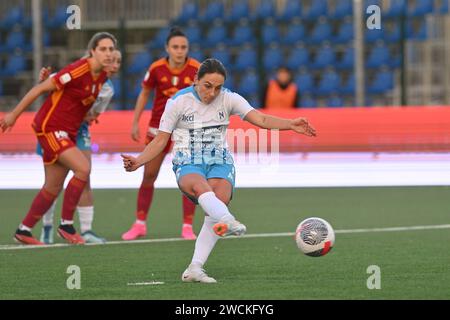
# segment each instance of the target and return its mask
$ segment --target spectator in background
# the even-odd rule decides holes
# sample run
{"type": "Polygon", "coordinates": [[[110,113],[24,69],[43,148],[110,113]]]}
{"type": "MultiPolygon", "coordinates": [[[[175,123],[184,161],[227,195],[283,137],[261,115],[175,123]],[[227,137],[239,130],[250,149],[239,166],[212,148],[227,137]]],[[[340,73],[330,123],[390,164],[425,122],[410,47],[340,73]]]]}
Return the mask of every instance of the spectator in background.
{"type": "Polygon", "coordinates": [[[276,75],[275,79],[269,80],[268,84],[264,92],[264,96],[262,100],[264,109],[269,110],[294,109],[298,104],[298,89],[296,84],[292,80],[292,76],[290,70],[286,67],[282,66],[277,69],[276,75]]]}

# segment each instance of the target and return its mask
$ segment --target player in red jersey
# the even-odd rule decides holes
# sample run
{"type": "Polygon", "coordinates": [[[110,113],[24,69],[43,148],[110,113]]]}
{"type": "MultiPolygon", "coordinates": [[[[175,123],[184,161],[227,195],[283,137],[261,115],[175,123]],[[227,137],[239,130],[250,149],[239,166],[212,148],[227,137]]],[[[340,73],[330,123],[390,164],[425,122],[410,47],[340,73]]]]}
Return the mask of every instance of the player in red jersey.
{"type": "Polygon", "coordinates": [[[89,57],[81,59],[65,67],[54,76],[37,85],[30,90],[13,110],[0,120],[0,127],[3,132],[12,127],[19,116],[42,94],[49,93],[43,105],[36,114],[32,125],[43,151],[43,157],[45,172],[45,182],[42,188],[35,198],[25,218],[19,226],[14,236],[15,240],[24,244],[42,245],[43,243],[34,238],[31,233],[32,229],[50,207],[62,189],[64,182],[69,170],[73,171],[73,176],[66,188],[64,195],[61,224],[58,228],[58,234],[69,243],[76,244],[83,244],[84,240],[76,231],[73,225],[74,211],[89,177],[91,166],[84,154],[76,146],[76,137],[79,129],[87,113],[97,98],[103,84],[107,79],[107,74],[104,70],[111,62],[112,56],[117,44],[114,36],[104,31],[93,36],[88,46],[89,57]]]}
{"type": "MultiPolygon", "coordinates": [[[[136,103],[131,135],[133,140],[139,141],[140,137],[139,126],[139,120],[148,101],[150,93],[152,89],[156,90],[152,111],[152,115],[146,137],[146,144],[150,143],[157,134],[161,117],[163,113],[167,100],[171,97],[178,91],[191,85],[198,70],[200,63],[194,59],[188,57],[188,40],[184,33],[177,28],[172,28],[167,38],[165,47],[168,57],[163,58],[152,63],[142,83],[142,89],[140,94],[136,103]]],[[[171,145],[169,141],[163,152],[150,162],[145,165],[143,179],[138,194],[136,214],[136,221],[128,231],[122,235],[122,240],[133,240],[147,234],[146,220],[152,201],[154,189],[154,183],[157,177],[162,163],[166,155],[170,151],[171,145]]],[[[193,232],[192,223],[196,207],[194,203],[185,196],[183,196],[183,217],[182,238],[193,240],[197,237],[193,232]]]]}

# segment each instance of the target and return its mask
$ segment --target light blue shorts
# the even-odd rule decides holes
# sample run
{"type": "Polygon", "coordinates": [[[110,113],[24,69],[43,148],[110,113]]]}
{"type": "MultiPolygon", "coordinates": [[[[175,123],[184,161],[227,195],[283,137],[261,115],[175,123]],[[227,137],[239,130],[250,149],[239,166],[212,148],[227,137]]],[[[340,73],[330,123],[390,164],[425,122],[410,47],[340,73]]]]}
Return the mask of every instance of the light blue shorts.
{"type": "MultiPolygon", "coordinates": [[[[202,176],[206,179],[217,178],[221,178],[227,180],[231,184],[232,188],[232,193],[234,192],[235,184],[235,168],[233,164],[208,164],[202,163],[204,164],[193,164],[173,165],[173,170],[176,176],[177,184],[184,175],[191,174],[198,174],[202,176]]],[[[197,203],[197,199],[193,199],[191,195],[185,194],[195,203],[197,203]]]]}
{"type": "MultiPolygon", "coordinates": [[[[91,150],[91,138],[89,130],[89,125],[85,122],[83,122],[77,134],[76,143],[78,148],[83,151],[86,150],[91,150]]],[[[42,149],[39,143],[38,142],[36,149],[36,153],[41,156],[42,156],[42,149]]]]}

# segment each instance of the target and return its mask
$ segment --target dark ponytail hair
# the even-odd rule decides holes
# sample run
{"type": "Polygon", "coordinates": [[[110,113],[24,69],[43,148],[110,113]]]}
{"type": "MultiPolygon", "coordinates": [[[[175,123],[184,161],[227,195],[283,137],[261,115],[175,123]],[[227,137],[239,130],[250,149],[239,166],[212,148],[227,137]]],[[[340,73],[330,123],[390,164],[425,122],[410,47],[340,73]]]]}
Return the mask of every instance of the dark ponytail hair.
{"type": "Polygon", "coordinates": [[[217,73],[223,75],[224,79],[226,79],[226,70],[222,62],[217,59],[212,58],[208,58],[202,62],[200,66],[197,74],[197,78],[200,80],[205,74],[217,73]]]}
{"type": "Polygon", "coordinates": [[[91,50],[95,50],[95,49],[98,45],[100,41],[107,38],[112,40],[113,43],[115,48],[117,48],[117,41],[115,37],[111,33],[105,32],[99,32],[95,34],[94,34],[90,40],[87,47],[87,55],[90,56],[91,56],[91,50]]]}
{"type": "Polygon", "coordinates": [[[166,45],[168,45],[168,44],[171,39],[171,38],[179,36],[187,38],[185,34],[180,28],[175,26],[170,29],[169,34],[166,39],[166,45]]]}

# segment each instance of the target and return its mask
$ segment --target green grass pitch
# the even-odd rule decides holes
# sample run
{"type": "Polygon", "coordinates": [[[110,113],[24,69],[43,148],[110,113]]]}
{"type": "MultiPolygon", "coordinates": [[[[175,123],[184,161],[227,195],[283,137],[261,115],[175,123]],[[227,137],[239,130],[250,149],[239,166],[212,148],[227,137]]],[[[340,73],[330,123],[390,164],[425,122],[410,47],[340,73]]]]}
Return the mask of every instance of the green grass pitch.
{"type": "MultiPolygon", "coordinates": [[[[284,236],[220,240],[205,266],[208,273],[219,281],[213,285],[183,283],[179,278],[190,261],[194,246],[194,241],[121,244],[94,246],[75,246],[19,250],[4,250],[5,245],[13,245],[12,235],[28,209],[36,191],[9,190],[0,192],[1,213],[0,232],[0,299],[243,299],[450,299],[450,229],[400,231],[396,232],[338,233],[334,249],[325,257],[315,258],[302,255],[296,247],[292,236],[284,236]],[[69,265],[78,265],[81,271],[81,290],[68,290],[65,283],[70,275],[66,272],[69,265]],[[368,290],[366,284],[370,275],[366,271],[370,265],[378,265],[381,271],[381,289],[368,290]],[[153,281],[164,284],[141,286],[127,284],[153,281]]],[[[237,189],[230,207],[237,218],[247,225],[248,234],[294,232],[299,221],[310,216],[319,216],[329,221],[336,230],[450,224],[450,187],[382,187],[376,188],[297,188],[275,189],[237,189]]],[[[95,202],[95,231],[109,240],[118,241],[121,235],[132,224],[137,190],[94,190],[95,202]]],[[[149,239],[178,237],[181,229],[181,198],[178,190],[156,190],[149,220],[149,239]]],[[[203,212],[198,208],[195,220],[195,229],[198,234],[203,218],[203,212]]],[[[33,230],[36,237],[40,235],[40,224],[33,230]]]]}

